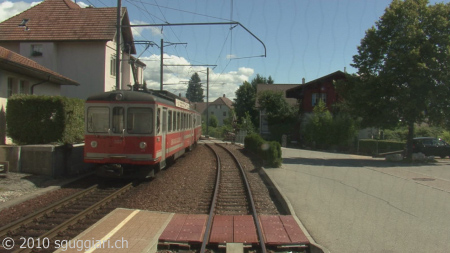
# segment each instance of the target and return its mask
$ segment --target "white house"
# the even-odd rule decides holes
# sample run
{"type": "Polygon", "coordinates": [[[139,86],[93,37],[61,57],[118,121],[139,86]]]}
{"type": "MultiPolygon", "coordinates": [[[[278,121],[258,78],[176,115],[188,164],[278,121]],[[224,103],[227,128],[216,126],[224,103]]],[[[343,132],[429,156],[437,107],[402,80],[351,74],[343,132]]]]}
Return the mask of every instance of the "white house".
{"type": "Polygon", "coordinates": [[[5,119],[7,98],[14,94],[26,94],[49,95],[60,95],[62,85],[74,87],[79,86],[79,83],[61,75],[27,58],[0,46],[0,144],[5,144],[5,137],[6,123],[5,119]]]}
{"type": "MultiPolygon", "coordinates": [[[[61,96],[74,97],[84,99],[93,94],[106,91],[114,90],[116,85],[116,32],[117,8],[113,7],[105,8],[82,8],[70,0],[44,0],[44,1],[17,15],[0,23],[0,45],[12,51],[29,58],[47,68],[78,82],[81,86],[61,86],[61,96]]],[[[121,38],[121,75],[120,89],[128,89],[128,85],[135,85],[130,60],[135,60],[131,55],[136,53],[131,27],[122,27],[121,38]]],[[[143,77],[142,70],[145,64],[136,60],[137,66],[137,83],[143,84],[143,77]]],[[[121,24],[125,26],[130,25],[127,9],[122,7],[121,16],[121,24]]]]}
{"type": "Polygon", "coordinates": [[[193,107],[197,111],[202,114],[206,116],[207,112],[209,112],[209,115],[214,115],[218,120],[218,126],[222,126],[224,124],[223,121],[229,117],[234,107],[233,106],[233,102],[229,99],[224,94],[223,97],[220,97],[215,100],[214,101],[209,103],[209,107],[207,109],[207,104],[206,102],[202,102],[194,103],[193,107]]]}

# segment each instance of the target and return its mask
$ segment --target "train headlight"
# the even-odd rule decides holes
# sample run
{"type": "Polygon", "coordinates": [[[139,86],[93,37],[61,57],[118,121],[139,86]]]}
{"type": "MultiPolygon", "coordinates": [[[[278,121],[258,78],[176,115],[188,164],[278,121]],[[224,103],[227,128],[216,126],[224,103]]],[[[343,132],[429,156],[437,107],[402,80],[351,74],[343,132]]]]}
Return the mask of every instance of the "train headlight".
{"type": "Polygon", "coordinates": [[[123,99],[123,94],[122,93],[117,93],[119,94],[116,94],[115,98],[118,102],[119,101],[123,99]]]}
{"type": "Polygon", "coordinates": [[[97,141],[91,141],[91,143],[90,144],[92,148],[96,148],[97,146],[97,141]]]}
{"type": "Polygon", "coordinates": [[[139,146],[141,149],[145,149],[147,147],[147,143],[145,142],[140,142],[139,146]]]}

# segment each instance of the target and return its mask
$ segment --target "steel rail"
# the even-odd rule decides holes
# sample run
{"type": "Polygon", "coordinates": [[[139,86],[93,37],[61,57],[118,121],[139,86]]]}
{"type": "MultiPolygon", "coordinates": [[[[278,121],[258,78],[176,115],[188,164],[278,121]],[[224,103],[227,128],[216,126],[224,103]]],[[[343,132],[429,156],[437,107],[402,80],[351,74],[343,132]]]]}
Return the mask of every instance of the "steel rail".
{"type": "MultiPolygon", "coordinates": [[[[60,224],[49,231],[38,237],[41,238],[53,238],[59,234],[62,231],[66,230],[70,226],[75,224],[81,219],[92,213],[98,209],[99,209],[122,194],[131,189],[134,183],[130,183],[125,186],[111,194],[107,197],[100,201],[66,221],[60,224]]],[[[34,248],[25,248],[25,249],[14,251],[17,252],[32,252],[34,248]]]]}
{"type": "Polygon", "coordinates": [[[53,212],[61,207],[66,206],[89,194],[97,189],[98,185],[96,184],[91,187],[86,189],[71,196],[65,198],[47,207],[41,209],[16,221],[15,221],[0,228],[0,237],[6,236],[9,231],[15,230],[26,224],[38,219],[44,216],[49,213],[53,212]]]}
{"type": "Polygon", "coordinates": [[[261,247],[262,253],[266,253],[267,251],[265,245],[264,239],[261,228],[258,218],[255,205],[254,202],[251,191],[246,174],[240,163],[234,154],[229,150],[223,146],[218,144],[219,143],[215,143],[215,144],[223,149],[231,155],[238,166],[244,179],[245,184],[247,189],[247,192],[251,206],[252,212],[252,214],[256,228],[261,247]]]}
{"type": "MultiPolygon", "coordinates": [[[[256,228],[262,252],[262,253],[266,253],[267,251],[265,246],[264,239],[257,215],[256,210],[251,191],[245,172],[242,167],[238,160],[231,151],[222,146],[217,143],[214,143],[223,149],[231,155],[235,162],[238,166],[245,183],[247,189],[247,193],[252,210],[252,214],[256,228]]],[[[206,247],[212,225],[212,221],[214,213],[216,200],[217,200],[220,178],[220,159],[216,151],[209,145],[205,144],[208,148],[212,150],[216,157],[218,170],[217,172],[215,189],[212,202],[207,224],[200,252],[203,253],[206,251],[206,247]]]]}
{"type": "Polygon", "coordinates": [[[205,144],[214,154],[216,156],[217,168],[216,181],[215,188],[212,201],[207,223],[205,233],[203,239],[201,248],[200,252],[203,253],[206,251],[206,246],[208,242],[208,239],[210,234],[215,208],[217,198],[219,189],[220,176],[221,168],[221,164],[220,159],[218,155],[209,144],[205,144]]]}

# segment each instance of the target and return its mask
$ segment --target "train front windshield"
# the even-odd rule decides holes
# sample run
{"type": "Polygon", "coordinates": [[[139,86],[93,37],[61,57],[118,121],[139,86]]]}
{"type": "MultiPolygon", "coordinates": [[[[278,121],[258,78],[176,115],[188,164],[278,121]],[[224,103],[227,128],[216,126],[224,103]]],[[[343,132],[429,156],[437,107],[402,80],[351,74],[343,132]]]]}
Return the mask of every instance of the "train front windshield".
{"type": "MultiPolygon", "coordinates": [[[[122,134],[125,129],[125,108],[121,107],[116,107],[112,108],[112,116],[110,112],[110,108],[106,107],[89,107],[87,111],[87,131],[90,133],[107,133],[122,134]],[[112,124],[112,127],[109,125],[112,124]]],[[[151,108],[131,107],[126,110],[126,129],[128,134],[151,134],[153,131],[153,111],[151,108]]]]}
{"type": "Polygon", "coordinates": [[[90,133],[108,133],[109,127],[109,121],[110,117],[109,108],[107,107],[89,107],[87,113],[87,131],[90,133]]]}

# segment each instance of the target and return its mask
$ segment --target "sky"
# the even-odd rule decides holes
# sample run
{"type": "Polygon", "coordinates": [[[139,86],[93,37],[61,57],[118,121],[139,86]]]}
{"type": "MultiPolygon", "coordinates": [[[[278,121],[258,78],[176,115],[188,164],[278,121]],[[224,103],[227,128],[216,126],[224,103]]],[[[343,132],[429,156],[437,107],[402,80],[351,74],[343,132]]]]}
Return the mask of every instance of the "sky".
{"type": "MultiPolygon", "coordinates": [[[[122,0],[122,6],[126,7],[132,24],[161,24],[239,22],[241,25],[198,25],[143,27],[133,28],[134,41],[150,41],[160,46],[162,39],[166,42],[164,48],[164,89],[185,96],[187,88],[187,82],[194,73],[198,73],[202,81],[206,95],[207,68],[209,68],[209,96],[211,102],[224,94],[232,100],[235,96],[235,92],[244,81],[250,81],[258,74],[265,77],[271,76],[276,84],[300,84],[303,78],[308,82],[339,70],[354,73],[358,70],[351,67],[353,55],[357,54],[357,48],[367,29],[375,25],[391,2],[390,0],[201,0],[122,0]]],[[[147,47],[146,44],[136,43],[137,57],[147,65],[144,76],[149,88],[159,89],[160,77],[160,49],[156,46],[147,47]]],[[[40,1],[15,1],[0,1],[0,22],[29,8],[40,1]]],[[[99,8],[117,6],[117,0],[76,0],[78,4],[83,7],[90,5],[99,8]]],[[[441,1],[429,0],[430,4],[441,2],[448,3],[450,0],[441,1]]]]}

